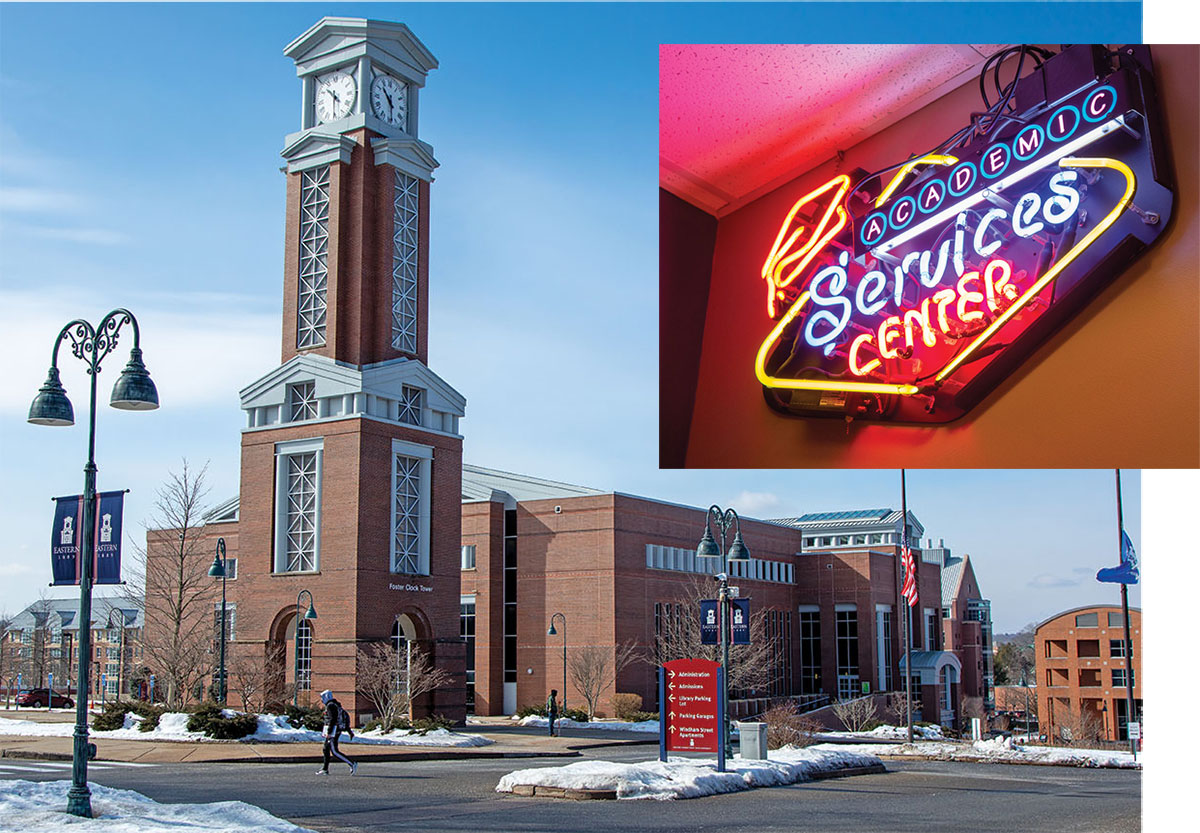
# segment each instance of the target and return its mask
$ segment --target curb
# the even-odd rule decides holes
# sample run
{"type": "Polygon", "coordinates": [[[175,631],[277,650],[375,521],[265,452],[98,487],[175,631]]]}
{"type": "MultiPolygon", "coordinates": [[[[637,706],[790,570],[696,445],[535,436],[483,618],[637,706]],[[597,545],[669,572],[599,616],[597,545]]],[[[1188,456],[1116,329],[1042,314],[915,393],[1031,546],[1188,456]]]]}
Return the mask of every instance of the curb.
{"type": "MultiPolygon", "coordinates": [[[[471,752],[449,753],[433,751],[423,752],[394,752],[357,756],[358,763],[472,759],[581,757],[578,751],[556,752],[471,752]]],[[[199,761],[164,761],[158,763],[264,763],[268,764],[321,763],[323,759],[320,754],[305,755],[272,755],[252,757],[214,757],[199,761]]],[[[66,761],[74,760],[71,753],[44,752],[35,750],[3,749],[0,753],[0,758],[35,760],[66,761]]],[[[110,761],[100,753],[93,761],[101,762],[110,761]]]]}
{"type": "MultiPolygon", "coordinates": [[[[524,797],[554,798],[572,800],[617,800],[616,790],[586,789],[579,789],[534,785],[514,785],[511,794],[524,797]]],[[[887,773],[886,768],[882,763],[863,767],[852,767],[815,773],[810,776],[809,780],[815,781],[856,776],[861,775],[887,773]]]]}
{"type": "Polygon", "coordinates": [[[1024,760],[1005,760],[981,758],[977,759],[930,755],[875,753],[877,757],[898,761],[910,760],[917,761],[931,761],[974,764],[1001,765],[1059,767],[1087,769],[1108,769],[1138,771],[1144,771],[1141,763],[1134,767],[1099,764],[1086,764],[1063,762],[1024,760]]]}

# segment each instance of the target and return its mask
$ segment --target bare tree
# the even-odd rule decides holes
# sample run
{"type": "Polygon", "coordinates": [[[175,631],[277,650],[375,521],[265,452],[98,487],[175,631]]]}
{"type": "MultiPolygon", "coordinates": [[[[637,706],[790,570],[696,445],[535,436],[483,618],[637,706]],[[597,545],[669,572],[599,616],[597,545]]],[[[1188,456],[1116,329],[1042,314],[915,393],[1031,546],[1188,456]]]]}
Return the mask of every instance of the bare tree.
{"type": "MultiPolygon", "coordinates": [[[[909,700],[907,692],[903,690],[888,693],[889,701],[887,711],[888,720],[893,721],[895,725],[907,725],[909,700]]],[[[919,709],[919,698],[913,698],[913,713],[919,709]]]]}
{"type": "Polygon", "coordinates": [[[375,706],[384,730],[388,731],[400,724],[401,719],[409,716],[412,702],[451,681],[451,674],[435,666],[427,653],[416,645],[399,653],[387,643],[372,643],[358,647],[357,655],[358,676],[356,689],[375,706]]]}
{"type": "Polygon", "coordinates": [[[825,728],[811,716],[797,713],[795,702],[783,700],[773,703],[769,709],[763,713],[761,718],[767,725],[768,748],[774,750],[785,746],[804,747],[813,743],[814,736],[825,728]]]}
{"type": "Polygon", "coordinates": [[[614,646],[611,650],[598,646],[584,646],[576,649],[570,654],[568,664],[568,674],[574,688],[585,699],[589,719],[594,718],[600,698],[605,690],[614,683],[620,672],[638,658],[637,647],[632,643],[624,643],[614,646]]]}
{"type": "MultiPolygon", "coordinates": [[[[702,644],[700,632],[700,601],[716,596],[716,586],[711,577],[692,576],[690,581],[679,587],[679,593],[675,600],[660,605],[651,661],[657,665],[681,658],[702,658],[721,662],[720,646],[702,644]]],[[[750,624],[750,645],[731,645],[728,679],[732,697],[749,696],[767,687],[780,671],[773,661],[775,646],[766,637],[766,611],[760,608],[752,614],[750,624]]]]}
{"type": "Polygon", "coordinates": [[[1103,736],[1100,714],[1093,709],[1082,707],[1078,709],[1067,709],[1064,714],[1058,715],[1058,733],[1061,739],[1069,744],[1073,744],[1093,742],[1100,740],[1103,736]]]}
{"type": "Polygon", "coordinates": [[[142,640],[144,662],[158,675],[167,705],[178,707],[191,697],[211,666],[210,651],[214,625],[212,605],[216,589],[207,572],[211,558],[203,533],[202,508],[209,489],[206,484],[207,464],[196,472],[184,459],[181,471],[171,473],[167,482],[158,490],[154,513],[148,525],[146,546],[134,546],[134,571],[129,583],[129,596],[144,599],[145,621],[142,640]]]}
{"type": "Polygon", "coordinates": [[[832,707],[833,711],[849,732],[857,732],[865,730],[868,724],[876,718],[876,708],[873,695],[861,697],[836,703],[832,707]]]}
{"type": "Polygon", "coordinates": [[[231,682],[233,691],[237,693],[241,701],[243,711],[250,713],[260,713],[264,712],[267,687],[267,661],[262,655],[239,655],[227,664],[227,672],[231,682]]]}

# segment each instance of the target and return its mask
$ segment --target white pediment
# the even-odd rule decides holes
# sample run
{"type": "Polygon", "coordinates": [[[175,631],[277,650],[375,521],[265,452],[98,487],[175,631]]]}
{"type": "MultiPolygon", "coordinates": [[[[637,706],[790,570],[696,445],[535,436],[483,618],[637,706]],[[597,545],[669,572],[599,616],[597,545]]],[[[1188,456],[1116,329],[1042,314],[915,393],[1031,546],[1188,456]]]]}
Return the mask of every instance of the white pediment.
{"type": "Polygon", "coordinates": [[[292,134],[286,138],[287,143],[280,154],[288,161],[287,170],[289,174],[334,162],[350,163],[355,141],[348,136],[319,129],[310,129],[292,134]]]}
{"type": "Polygon", "coordinates": [[[411,137],[372,138],[371,147],[375,155],[374,161],[376,165],[388,164],[409,175],[428,181],[432,181],[432,172],[439,164],[433,155],[431,145],[411,137]]]}
{"type": "Polygon", "coordinates": [[[428,72],[438,66],[437,60],[422,42],[402,23],[355,18],[325,17],[285,47],[284,54],[296,62],[298,76],[304,76],[318,73],[353,62],[364,56],[370,57],[372,62],[422,87],[428,72]]]}

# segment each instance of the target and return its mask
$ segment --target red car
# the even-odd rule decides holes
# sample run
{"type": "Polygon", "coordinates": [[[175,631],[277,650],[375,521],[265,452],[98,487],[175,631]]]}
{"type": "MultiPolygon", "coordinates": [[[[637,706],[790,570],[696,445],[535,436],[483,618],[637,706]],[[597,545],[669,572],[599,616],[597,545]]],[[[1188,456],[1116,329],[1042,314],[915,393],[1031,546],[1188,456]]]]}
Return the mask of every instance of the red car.
{"type": "Polygon", "coordinates": [[[71,698],[46,688],[28,690],[20,694],[16,699],[17,705],[22,706],[39,708],[43,706],[48,706],[52,708],[73,708],[75,704],[71,698]]]}

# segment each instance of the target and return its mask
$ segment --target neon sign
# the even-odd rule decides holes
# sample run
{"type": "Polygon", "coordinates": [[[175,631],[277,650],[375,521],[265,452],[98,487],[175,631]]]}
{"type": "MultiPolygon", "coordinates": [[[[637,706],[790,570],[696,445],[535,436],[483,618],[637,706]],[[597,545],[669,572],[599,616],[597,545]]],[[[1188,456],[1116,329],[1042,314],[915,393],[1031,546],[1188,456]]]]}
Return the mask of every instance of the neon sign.
{"type": "MultiPolygon", "coordinates": [[[[761,270],[771,328],[756,355],[755,370],[769,404],[784,413],[926,423],[952,422],[976,405],[1037,347],[1152,243],[1165,230],[1173,204],[1173,186],[1153,90],[1148,47],[1125,47],[1128,59],[1082,78],[1070,93],[1030,103],[966,145],[915,158],[880,176],[839,175],[799,198],[783,220],[761,270]]],[[[1082,47],[1072,47],[1038,69],[1046,75],[1076,72],[1082,47]]]]}

